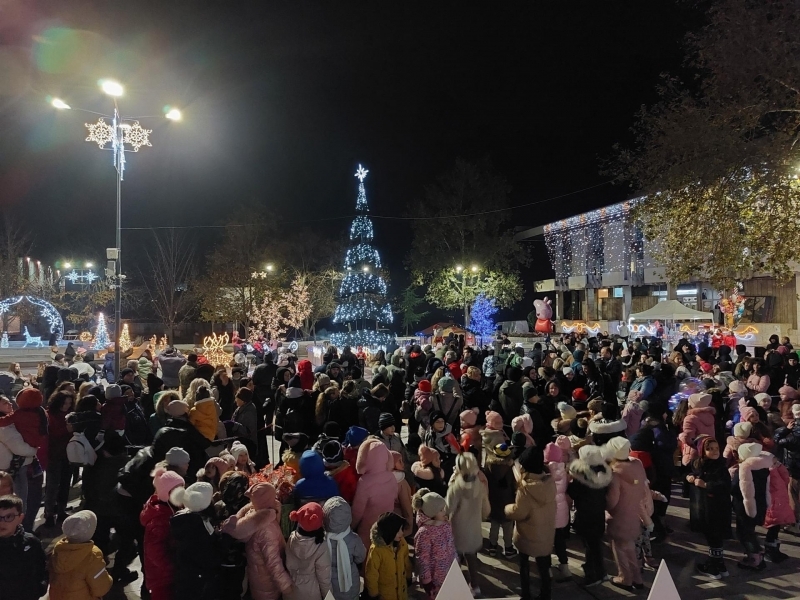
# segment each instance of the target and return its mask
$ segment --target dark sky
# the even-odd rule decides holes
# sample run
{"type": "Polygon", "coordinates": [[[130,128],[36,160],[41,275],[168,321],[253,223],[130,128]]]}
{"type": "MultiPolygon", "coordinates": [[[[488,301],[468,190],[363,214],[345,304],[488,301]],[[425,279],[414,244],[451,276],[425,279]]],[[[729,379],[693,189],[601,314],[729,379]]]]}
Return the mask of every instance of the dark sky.
{"type": "MultiPolygon", "coordinates": [[[[298,222],[316,221],[314,227],[339,235],[350,223],[329,218],[352,214],[356,196],[355,168],[360,161],[370,170],[366,188],[374,215],[402,215],[421,190],[459,156],[472,160],[488,155],[513,187],[512,203],[518,205],[602,183],[597,161],[618,141],[627,141],[634,114],[641,104],[653,102],[659,73],[681,66],[680,40],[695,17],[683,4],[665,0],[636,0],[553,2],[394,2],[118,1],[0,1],[0,203],[21,213],[36,230],[36,254],[48,260],[91,253],[97,258],[113,243],[114,179],[110,155],[83,141],[88,114],[55,111],[45,101],[50,93],[75,106],[108,113],[110,105],[95,84],[102,77],[115,77],[127,86],[121,107],[126,115],[160,115],[167,104],[182,107],[185,121],[177,125],[161,119],[142,120],[151,129],[153,146],[129,156],[123,193],[123,226],[224,224],[239,201],[261,202],[282,230],[281,243],[303,243],[292,237],[298,222]]],[[[626,197],[627,190],[608,187],[514,212],[515,224],[532,226],[626,197]]],[[[401,279],[403,248],[411,231],[403,222],[378,220],[376,240],[396,281],[401,279]]],[[[147,232],[125,232],[122,247],[132,248],[147,232]]]]}

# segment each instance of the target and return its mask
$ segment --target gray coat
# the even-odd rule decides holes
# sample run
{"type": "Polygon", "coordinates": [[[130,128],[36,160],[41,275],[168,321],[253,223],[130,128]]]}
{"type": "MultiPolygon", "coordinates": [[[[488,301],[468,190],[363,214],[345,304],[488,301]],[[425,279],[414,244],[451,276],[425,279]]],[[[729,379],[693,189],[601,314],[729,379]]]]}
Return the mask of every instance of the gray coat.
{"type": "Polygon", "coordinates": [[[491,509],[489,501],[487,488],[481,480],[476,476],[474,480],[466,482],[461,476],[455,475],[450,480],[446,498],[447,514],[449,515],[452,527],[455,546],[459,554],[465,554],[476,553],[483,547],[482,520],[488,517],[491,509]]]}
{"type": "Polygon", "coordinates": [[[251,440],[254,444],[258,445],[258,420],[256,407],[252,402],[248,402],[235,410],[232,416],[232,420],[242,425],[245,430],[247,438],[251,440]]]}
{"type": "MultiPolygon", "coordinates": [[[[366,558],[366,549],[361,539],[354,531],[347,535],[343,541],[347,546],[351,561],[349,566],[352,578],[352,587],[346,592],[340,591],[338,577],[338,558],[337,547],[338,541],[330,539],[331,553],[331,590],[336,600],[358,600],[360,593],[360,579],[357,565],[363,563],[366,558]]],[[[336,496],[327,500],[323,506],[325,531],[329,533],[341,533],[351,526],[352,516],[351,508],[343,498],[336,496]]]]}

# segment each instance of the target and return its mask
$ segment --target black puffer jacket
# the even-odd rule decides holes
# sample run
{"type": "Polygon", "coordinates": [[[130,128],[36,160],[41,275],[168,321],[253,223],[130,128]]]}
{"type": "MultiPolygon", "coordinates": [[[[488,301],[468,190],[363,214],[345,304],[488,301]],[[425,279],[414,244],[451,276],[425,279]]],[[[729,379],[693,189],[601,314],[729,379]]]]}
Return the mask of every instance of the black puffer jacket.
{"type": "Polygon", "coordinates": [[[385,403],[374,397],[369,390],[363,390],[361,399],[358,401],[359,421],[359,425],[365,429],[371,434],[378,433],[379,423],[379,417],[382,412],[392,412],[385,406],[385,403]]]}
{"type": "Polygon", "coordinates": [[[216,600],[218,596],[218,578],[223,556],[219,541],[219,532],[209,533],[200,514],[183,510],[170,518],[170,530],[175,543],[175,565],[174,596],[175,600],[216,600]]]}
{"type": "Polygon", "coordinates": [[[488,410],[491,399],[488,393],[481,388],[481,383],[472,379],[467,378],[461,387],[463,395],[464,407],[466,409],[478,408],[478,422],[476,424],[481,425],[485,424],[485,412],[488,410]]]}
{"type": "Polygon", "coordinates": [[[580,458],[571,462],[569,466],[569,473],[572,479],[567,488],[567,494],[573,500],[575,508],[575,515],[573,525],[575,532],[582,536],[598,538],[604,534],[605,525],[606,494],[613,477],[611,469],[604,461],[598,461],[599,464],[590,464],[580,458]]]}
{"type": "Polygon", "coordinates": [[[40,541],[32,534],[24,531],[20,524],[15,533],[7,538],[0,538],[0,563],[2,567],[0,571],[0,587],[3,598],[18,600],[38,600],[46,593],[48,585],[48,574],[46,566],[46,557],[40,541]]]}
{"type": "Polygon", "coordinates": [[[796,426],[791,429],[787,427],[782,427],[776,430],[773,437],[778,449],[783,451],[783,462],[789,471],[792,478],[796,479],[800,479],[800,426],[796,426]]]}
{"type": "Polygon", "coordinates": [[[158,461],[155,457],[152,447],[147,447],[139,450],[125,465],[118,473],[118,482],[121,488],[133,498],[132,504],[139,506],[144,506],[144,504],[154,492],[153,481],[151,473],[158,461]]]}
{"type": "Polygon", "coordinates": [[[185,420],[172,418],[167,421],[167,425],[158,431],[153,442],[154,446],[170,448],[177,447],[183,448],[190,456],[189,474],[193,473],[204,466],[207,459],[206,450],[210,444],[209,440],[198,431],[192,424],[185,420]]]}

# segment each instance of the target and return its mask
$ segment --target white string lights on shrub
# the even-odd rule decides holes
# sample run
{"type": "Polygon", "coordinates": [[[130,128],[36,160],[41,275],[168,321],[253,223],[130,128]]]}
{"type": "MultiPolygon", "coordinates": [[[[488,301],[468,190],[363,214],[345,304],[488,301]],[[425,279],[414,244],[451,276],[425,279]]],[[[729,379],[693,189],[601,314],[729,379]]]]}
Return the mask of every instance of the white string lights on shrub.
{"type": "Polygon", "coordinates": [[[391,323],[393,319],[391,307],[386,301],[387,286],[380,274],[381,264],[379,252],[371,244],[374,234],[373,224],[367,215],[368,207],[364,183],[368,171],[360,165],[355,175],[359,180],[356,208],[358,214],[350,227],[350,240],[355,244],[346,250],[344,266],[347,272],[339,288],[339,300],[333,318],[334,323],[347,325],[348,332],[331,334],[331,343],[339,347],[350,346],[385,346],[394,339],[394,334],[378,330],[380,323],[391,323]],[[369,327],[374,324],[375,330],[369,327]]]}
{"type": "Polygon", "coordinates": [[[50,303],[44,299],[29,295],[21,295],[0,300],[0,316],[8,312],[15,305],[25,300],[40,309],[40,316],[46,320],[48,324],[50,334],[56,333],[56,340],[61,339],[64,327],[62,317],[56,308],[50,303]]]}
{"type": "Polygon", "coordinates": [[[645,266],[645,260],[643,254],[643,238],[641,232],[629,219],[629,214],[637,200],[631,200],[585,213],[544,226],[545,240],[551,264],[555,271],[556,279],[563,280],[571,276],[594,275],[615,272],[637,272],[645,266]]]}

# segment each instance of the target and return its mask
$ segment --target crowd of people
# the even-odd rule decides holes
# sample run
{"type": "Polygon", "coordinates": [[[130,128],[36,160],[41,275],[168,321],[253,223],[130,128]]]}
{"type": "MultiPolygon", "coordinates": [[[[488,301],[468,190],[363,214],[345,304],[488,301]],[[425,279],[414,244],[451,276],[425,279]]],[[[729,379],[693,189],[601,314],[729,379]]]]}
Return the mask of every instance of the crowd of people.
{"type": "Polygon", "coordinates": [[[80,600],[102,597],[115,584],[130,584],[140,576],[129,567],[138,554],[142,567],[141,597],[156,600],[277,599],[322,600],[330,591],[336,599],[405,600],[415,583],[429,600],[435,599],[454,560],[464,563],[474,597],[480,596],[481,553],[518,563],[522,599],[533,598],[530,558],[538,571],[537,599],[550,599],[554,583],[570,579],[566,542],[573,531],[585,548],[582,585],[590,587],[606,581],[633,593],[643,587],[642,570],[655,567],[657,547],[671,532],[666,516],[675,482],[690,501],[690,527],[708,540],[708,559],[696,564],[699,573],[714,580],[728,575],[722,544],[735,532],[745,554],[737,567],[755,572],[788,558],[780,549],[781,528],[800,534],[800,410],[798,357],[787,338],[771,340],[763,358],[752,358],[743,347],[681,341],[668,353],[659,340],[569,334],[525,350],[500,339],[489,348],[471,348],[458,338],[367,355],[329,347],[319,367],[282,351],[279,362],[268,351],[250,376],[240,362],[214,367],[199,356],[168,349],[159,356],[129,361],[114,383],[99,384],[70,365],[51,364],[12,397],[0,396],[0,587],[19,599],[80,600]],[[60,528],[63,535],[47,558],[33,529],[44,496],[44,529],[60,528]],[[68,514],[69,491],[80,480],[80,510],[68,514]],[[608,540],[618,573],[610,578],[602,555],[608,540]],[[768,530],[762,546],[756,527],[768,530]]]}

